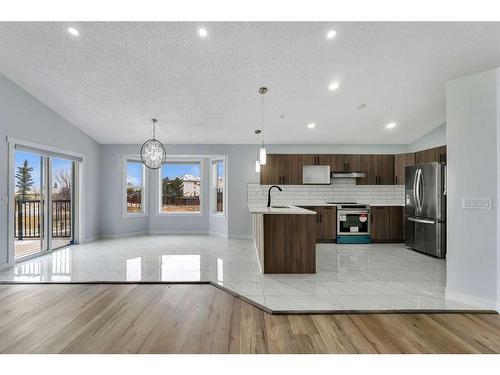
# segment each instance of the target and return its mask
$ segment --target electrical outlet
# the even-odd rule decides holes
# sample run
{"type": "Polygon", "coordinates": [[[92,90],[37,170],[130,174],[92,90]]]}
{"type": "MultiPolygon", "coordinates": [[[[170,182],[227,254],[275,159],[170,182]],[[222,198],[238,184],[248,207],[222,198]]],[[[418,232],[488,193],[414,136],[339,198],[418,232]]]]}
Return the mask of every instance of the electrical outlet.
{"type": "Polygon", "coordinates": [[[488,197],[486,198],[463,198],[462,201],[462,208],[467,209],[488,209],[486,210],[492,209],[492,199],[488,197]]]}
{"type": "Polygon", "coordinates": [[[8,197],[6,196],[0,196],[0,203],[5,204],[3,203],[8,203],[8,197]]]}

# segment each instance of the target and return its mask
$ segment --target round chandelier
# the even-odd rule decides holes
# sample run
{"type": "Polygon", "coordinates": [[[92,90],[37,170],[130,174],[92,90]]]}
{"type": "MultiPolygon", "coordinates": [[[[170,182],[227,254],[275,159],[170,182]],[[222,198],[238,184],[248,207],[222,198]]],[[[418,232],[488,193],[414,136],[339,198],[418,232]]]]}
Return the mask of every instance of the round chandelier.
{"type": "Polygon", "coordinates": [[[142,145],[140,153],[142,162],[147,168],[152,169],[160,169],[165,162],[166,158],[166,149],[162,143],[155,139],[155,125],[158,119],[151,119],[153,128],[153,138],[148,140],[142,145]]]}

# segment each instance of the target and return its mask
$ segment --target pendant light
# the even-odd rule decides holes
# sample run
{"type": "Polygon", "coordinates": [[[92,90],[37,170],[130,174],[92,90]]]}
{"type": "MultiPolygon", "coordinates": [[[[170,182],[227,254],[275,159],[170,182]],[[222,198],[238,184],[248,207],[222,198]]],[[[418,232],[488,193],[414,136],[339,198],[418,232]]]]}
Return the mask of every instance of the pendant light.
{"type": "MultiPolygon", "coordinates": [[[[260,173],[261,171],[260,152],[260,149],[259,152],[257,159],[255,163],[255,171],[256,173],[260,173]]],[[[261,130],[257,129],[256,131],[255,129],[255,134],[257,135],[261,134],[261,130]]]]}
{"type": "Polygon", "coordinates": [[[142,145],[140,153],[142,162],[147,168],[152,169],[157,169],[161,168],[164,163],[166,159],[166,149],[162,143],[155,139],[155,126],[158,119],[151,119],[153,128],[153,138],[148,140],[142,145]]]}
{"type": "Polygon", "coordinates": [[[259,158],[261,166],[266,164],[267,157],[267,153],[264,141],[264,110],[264,96],[267,92],[269,90],[265,87],[261,87],[259,90],[259,94],[261,94],[261,98],[262,120],[262,126],[261,139],[261,143],[259,153],[259,158]]]}

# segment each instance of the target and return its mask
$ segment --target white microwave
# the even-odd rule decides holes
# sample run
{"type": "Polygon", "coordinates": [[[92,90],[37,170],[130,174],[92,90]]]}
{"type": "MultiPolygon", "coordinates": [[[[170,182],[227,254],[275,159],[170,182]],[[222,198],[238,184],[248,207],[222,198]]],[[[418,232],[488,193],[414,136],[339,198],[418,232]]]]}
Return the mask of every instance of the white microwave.
{"type": "Polygon", "coordinates": [[[330,165],[303,165],[303,184],[331,184],[330,169],[330,165]]]}

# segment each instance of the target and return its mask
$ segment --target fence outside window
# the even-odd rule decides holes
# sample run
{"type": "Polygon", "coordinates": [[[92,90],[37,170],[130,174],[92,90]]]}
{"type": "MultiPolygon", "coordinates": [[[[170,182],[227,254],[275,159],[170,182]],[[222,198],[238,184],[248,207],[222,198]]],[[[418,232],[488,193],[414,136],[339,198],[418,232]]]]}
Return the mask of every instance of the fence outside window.
{"type": "MultiPolygon", "coordinates": [[[[16,200],[15,213],[15,239],[22,240],[25,238],[40,238],[43,229],[39,219],[44,207],[44,201],[36,200],[16,200]]],[[[71,200],[52,200],[52,237],[71,237],[71,200]]]]}

